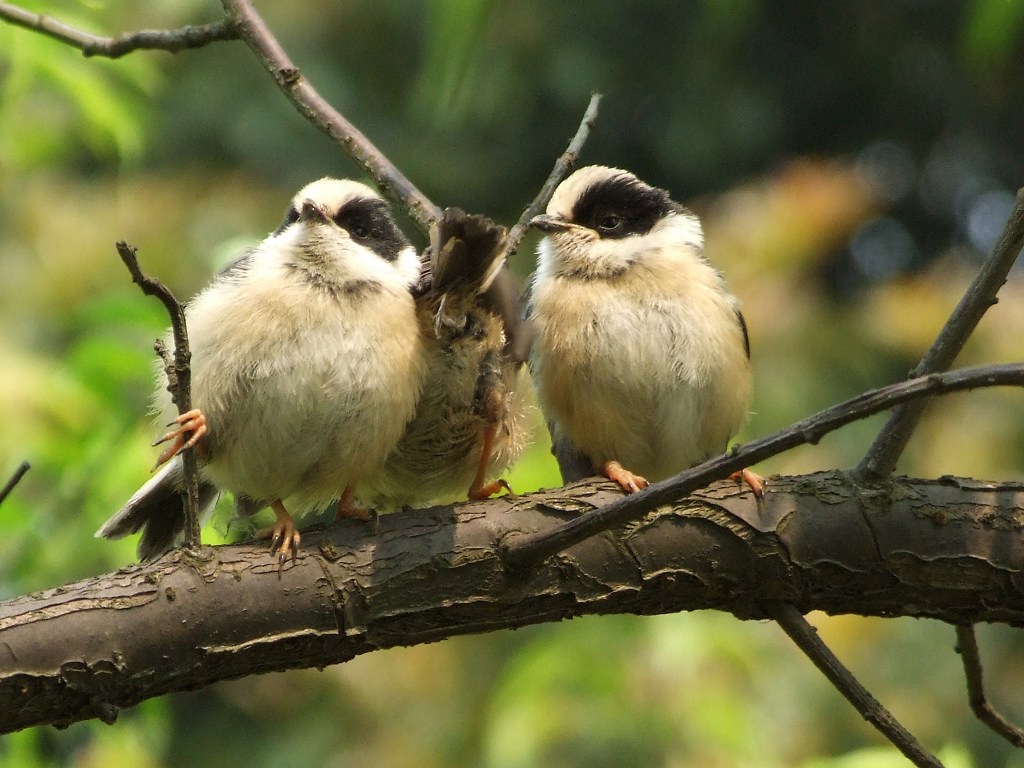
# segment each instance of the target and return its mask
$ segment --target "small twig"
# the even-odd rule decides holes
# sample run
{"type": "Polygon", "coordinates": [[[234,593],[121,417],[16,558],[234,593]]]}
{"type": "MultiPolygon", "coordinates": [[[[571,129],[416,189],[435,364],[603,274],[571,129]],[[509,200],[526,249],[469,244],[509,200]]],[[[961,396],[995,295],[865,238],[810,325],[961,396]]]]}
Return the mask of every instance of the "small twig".
{"type": "Polygon", "coordinates": [[[0,504],[2,504],[7,497],[22,478],[27,472],[31,466],[28,461],[22,461],[21,463],[0,491],[0,504]]]}
{"type": "MultiPolygon", "coordinates": [[[[174,341],[173,376],[168,375],[169,389],[180,414],[191,410],[191,381],[190,354],[184,309],[167,286],[157,279],[144,275],[138,263],[136,249],[124,241],[119,241],[116,245],[117,251],[130,273],[134,282],[139,285],[144,294],[157,297],[164,305],[170,317],[174,341]]],[[[181,451],[185,489],[185,547],[196,549],[201,544],[199,522],[199,481],[197,460],[193,450],[181,451]]],[[[162,352],[158,344],[157,351],[169,368],[169,361],[165,346],[162,352]]]]}
{"type": "Polygon", "coordinates": [[[961,655],[965,673],[970,707],[975,716],[992,730],[1018,748],[1024,748],[1024,730],[1014,725],[1001,715],[989,702],[984,691],[981,659],[973,625],[956,626],[957,642],[956,650],[961,655]]]}
{"type": "Polygon", "coordinates": [[[814,628],[793,605],[781,604],[777,606],[766,606],[766,610],[800,649],[870,724],[880,732],[916,766],[931,768],[942,768],[942,763],[924,748],[916,738],[879,702],[871,694],[838,659],[821,639],[814,628]]]}
{"type": "Polygon", "coordinates": [[[14,24],[40,33],[79,49],[85,57],[99,56],[115,59],[137,50],[162,50],[172,53],[201,47],[213,42],[238,39],[238,33],[228,19],[197,26],[192,25],[170,30],[140,30],[112,37],[100,36],[72,27],[47,15],[34,13],[6,2],[0,2],[0,18],[14,24]]]}
{"type": "Polygon", "coordinates": [[[1024,386],[1024,363],[972,367],[908,380],[870,391],[820,412],[766,437],[751,442],[687,470],[671,478],[652,484],[643,490],[539,533],[512,536],[502,546],[502,557],[510,568],[519,568],[544,559],[612,526],[640,517],[658,506],[676,500],[748,466],[800,445],[815,444],[825,435],[845,425],[913,399],[988,386],[1024,386]]]}
{"type": "Polygon", "coordinates": [[[320,96],[296,67],[249,0],[222,0],[223,5],[239,34],[285,94],[302,115],[343,149],[369,172],[383,193],[404,206],[411,217],[425,233],[429,232],[430,224],[440,216],[440,210],[397,169],[361,132],[320,96]]]}
{"type": "MultiPolygon", "coordinates": [[[[911,377],[948,370],[987,310],[998,301],[997,294],[1024,245],[1024,188],[1017,192],[1015,204],[999,239],[988,258],[952,313],[935,341],[916,368],[910,373],[911,377]]],[[[859,482],[883,480],[892,473],[928,403],[928,399],[921,399],[895,409],[854,471],[853,477],[859,482]]]]}
{"type": "Polygon", "coordinates": [[[526,208],[517,223],[511,228],[506,243],[506,256],[510,257],[515,254],[521,241],[528,230],[532,219],[543,211],[558,185],[575,165],[584,145],[593,129],[597,117],[602,94],[594,91],[576,133],[570,141],[566,149],[556,161],[550,174],[536,197],[526,208]]]}

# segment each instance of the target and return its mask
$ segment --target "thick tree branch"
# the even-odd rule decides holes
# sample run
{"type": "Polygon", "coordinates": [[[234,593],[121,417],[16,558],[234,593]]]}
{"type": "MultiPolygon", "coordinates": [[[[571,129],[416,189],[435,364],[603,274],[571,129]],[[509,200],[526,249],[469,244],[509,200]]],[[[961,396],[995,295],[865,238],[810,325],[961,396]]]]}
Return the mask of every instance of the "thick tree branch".
{"type": "MultiPolygon", "coordinates": [[[[1024,188],[1017,192],[1015,205],[995,247],[942,329],[932,346],[909,376],[914,377],[948,370],[987,310],[998,301],[997,294],[1024,245],[1024,188]]],[[[895,409],[858,466],[854,470],[855,476],[863,483],[885,478],[895,470],[896,464],[919,421],[927,404],[928,399],[920,399],[903,405],[895,409]]]]}
{"type": "Polygon", "coordinates": [[[118,710],[157,695],[260,672],[329,665],[378,649],[592,614],[652,614],[714,608],[745,618],[766,619],[764,604],[791,603],[800,611],[936,618],[957,625],[986,621],[1024,627],[1024,543],[1018,533],[1024,524],[1024,486],[951,479],[935,481],[897,479],[866,491],[853,485],[840,473],[774,479],[772,492],[760,507],[729,481],[667,506],[628,526],[589,539],[523,576],[507,571],[498,553],[503,539],[550,528],[555,523],[607,504],[620,495],[611,482],[587,482],[552,491],[453,507],[405,511],[380,518],[378,529],[349,520],[324,530],[307,530],[299,560],[279,573],[264,544],[204,548],[203,560],[177,549],[155,562],[0,603],[0,733],[43,723],[65,724],[92,716],[112,719],[118,710]]]}
{"type": "Polygon", "coordinates": [[[987,386],[1005,385],[1024,386],[1024,363],[965,368],[948,373],[920,377],[870,391],[822,411],[773,434],[748,443],[629,496],[618,499],[607,507],[591,511],[550,530],[517,537],[506,543],[504,556],[511,567],[521,568],[537,562],[612,526],[638,519],[650,510],[684,496],[715,480],[720,480],[743,468],[800,445],[817,443],[824,435],[845,425],[913,399],[987,386]]]}
{"type": "Polygon", "coordinates": [[[140,30],[112,37],[98,36],[70,26],[47,15],[33,13],[12,4],[0,1],[0,18],[18,26],[33,30],[79,49],[86,57],[101,56],[114,59],[138,50],[162,50],[172,53],[201,47],[213,42],[238,39],[238,33],[228,20],[170,30],[140,30]]]}
{"type": "Polygon", "coordinates": [[[430,224],[440,216],[440,210],[397,169],[362,133],[319,95],[293,63],[249,0],[222,0],[223,5],[239,34],[292,103],[304,117],[341,147],[370,173],[383,193],[402,205],[425,233],[429,231],[430,224]]]}
{"type": "Polygon", "coordinates": [[[819,637],[816,631],[792,605],[781,604],[768,609],[772,617],[801,650],[811,659],[832,685],[838,689],[865,719],[884,735],[916,766],[927,768],[942,768],[942,764],[920,744],[916,738],[900,724],[890,712],[865,688],[839,660],[819,637]]]}
{"type": "Polygon", "coordinates": [[[1011,723],[998,712],[987,699],[984,689],[981,660],[973,625],[957,626],[957,652],[961,655],[965,673],[970,707],[977,718],[996,733],[1017,747],[1024,748],[1024,731],[1011,723]]]}
{"type": "MultiPolygon", "coordinates": [[[[173,357],[168,356],[161,340],[157,341],[157,351],[164,360],[168,383],[168,389],[180,415],[191,410],[191,358],[184,309],[169,288],[160,281],[143,273],[138,263],[136,248],[120,240],[115,247],[135,282],[146,295],[155,296],[164,304],[170,318],[174,343],[173,357]]],[[[182,455],[185,490],[185,546],[192,549],[199,547],[201,541],[199,519],[199,481],[197,460],[193,450],[183,450],[182,455]]]]}

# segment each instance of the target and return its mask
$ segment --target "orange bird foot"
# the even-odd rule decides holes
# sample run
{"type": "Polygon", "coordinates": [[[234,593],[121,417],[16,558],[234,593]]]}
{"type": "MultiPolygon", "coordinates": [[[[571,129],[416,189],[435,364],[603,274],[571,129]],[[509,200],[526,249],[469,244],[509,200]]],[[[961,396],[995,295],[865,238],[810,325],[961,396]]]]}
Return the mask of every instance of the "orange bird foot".
{"type": "Polygon", "coordinates": [[[285,562],[289,559],[295,562],[301,540],[301,533],[297,530],[294,520],[284,507],[281,500],[277,499],[270,505],[277,518],[275,524],[256,532],[255,538],[271,538],[270,553],[272,557],[276,554],[278,561],[278,574],[280,579],[281,570],[285,562]]]}
{"type": "Polygon", "coordinates": [[[489,498],[504,489],[511,495],[515,495],[508,483],[502,479],[498,479],[489,483],[485,483],[485,478],[496,438],[498,426],[496,420],[485,427],[482,434],[480,453],[475,476],[467,493],[468,500],[480,500],[489,498]]]}
{"type": "Polygon", "coordinates": [[[601,474],[606,477],[614,481],[628,494],[634,493],[647,487],[650,483],[643,477],[635,474],[625,469],[618,461],[607,461],[601,467],[601,474]]]}
{"type": "Polygon", "coordinates": [[[154,447],[165,442],[170,442],[169,446],[159,455],[152,469],[154,471],[179,453],[192,448],[207,433],[207,425],[205,416],[200,410],[194,409],[180,415],[166,426],[180,425],[175,429],[171,430],[152,443],[154,447]],[[185,436],[190,433],[192,434],[186,441],[185,436]]]}
{"type": "Polygon", "coordinates": [[[343,519],[356,519],[364,521],[369,521],[375,516],[370,510],[357,506],[354,501],[355,489],[354,484],[347,486],[338,502],[334,521],[337,522],[343,519]]]}
{"type": "Polygon", "coordinates": [[[763,500],[768,490],[768,483],[764,478],[748,469],[745,468],[730,475],[729,478],[737,482],[745,482],[759,501],[763,500]]]}
{"type": "Polygon", "coordinates": [[[469,500],[481,500],[489,498],[498,493],[503,489],[510,495],[515,495],[508,482],[503,479],[498,479],[487,484],[479,484],[475,482],[469,489],[467,495],[469,500]]]}

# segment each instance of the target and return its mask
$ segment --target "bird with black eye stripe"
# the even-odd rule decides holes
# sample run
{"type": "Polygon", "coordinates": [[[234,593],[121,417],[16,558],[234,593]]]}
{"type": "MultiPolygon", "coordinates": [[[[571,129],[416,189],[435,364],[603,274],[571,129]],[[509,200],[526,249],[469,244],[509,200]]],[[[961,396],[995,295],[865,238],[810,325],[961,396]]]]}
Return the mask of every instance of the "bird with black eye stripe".
{"type": "Polygon", "coordinates": [[[294,197],[282,226],[220,273],[185,307],[191,350],[193,410],[178,417],[158,373],[156,409],[173,428],[154,444],[169,443],[156,462],[161,469],[96,534],[115,539],[142,529],[139,556],[149,560],[180,540],[183,529],[181,450],[196,450],[201,468],[201,502],[208,510],[220,489],[233,492],[238,513],[249,515],[269,504],[278,520],[266,533],[280,564],[295,558],[301,538],[289,509],[301,513],[337,500],[337,516],[369,517],[355,502],[359,480],[377,471],[412,418],[425,371],[412,291],[421,274],[419,257],[391,219],[387,204],[372,189],[354,181],[325,178],[304,186],[294,197]]]}
{"type": "MultiPolygon", "coordinates": [[[[702,228],[696,216],[662,190],[645,183],[628,171],[600,166],[581,167],[556,188],[545,213],[533,219],[532,225],[546,234],[538,247],[538,264],[530,291],[528,315],[536,327],[530,364],[538,395],[564,474],[575,462],[578,477],[598,471],[630,494],[722,452],[745,419],[753,391],[747,330],[736,300],[721,275],[704,257],[702,228]]],[[[747,469],[739,474],[759,497],[764,494],[765,482],[747,469]]]]}

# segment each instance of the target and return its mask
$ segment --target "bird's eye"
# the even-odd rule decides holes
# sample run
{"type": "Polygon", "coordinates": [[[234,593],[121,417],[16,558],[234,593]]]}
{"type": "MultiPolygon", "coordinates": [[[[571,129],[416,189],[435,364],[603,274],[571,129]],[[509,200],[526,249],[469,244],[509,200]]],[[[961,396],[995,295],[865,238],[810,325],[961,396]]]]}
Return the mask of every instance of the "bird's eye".
{"type": "Polygon", "coordinates": [[[603,231],[608,231],[608,232],[616,230],[622,223],[623,219],[619,216],[614,214],[610,214],[602,217],[598,224],[598,228],[603,231]]]}

